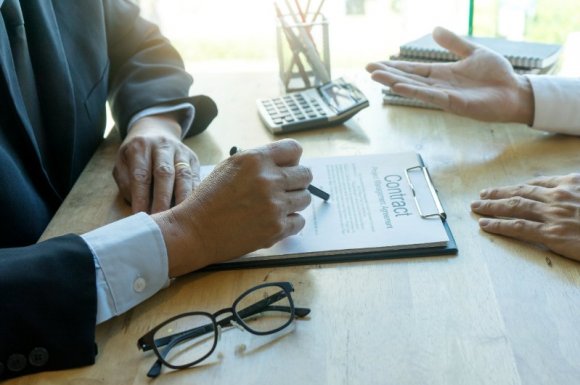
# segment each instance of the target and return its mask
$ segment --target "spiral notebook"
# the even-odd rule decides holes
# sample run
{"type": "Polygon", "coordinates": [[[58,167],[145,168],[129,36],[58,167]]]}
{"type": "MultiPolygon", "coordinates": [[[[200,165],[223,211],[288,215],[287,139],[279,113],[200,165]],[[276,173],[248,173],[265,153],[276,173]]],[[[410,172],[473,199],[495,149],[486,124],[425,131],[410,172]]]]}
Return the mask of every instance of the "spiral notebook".
{"type": "MultiPolygon", "coordinates": [[[[435,60],[423,58],[420,58],[413,56],[390,55],[389,60],[394,61],[404,61],[424,63],[451,63],[457,60],[435,60]]],[[[513,66],[514,72],[518,74],[548,74],[553,73],[556,67],[555,62],[554,64],[543,68],[534,68],[513,66]]]]}
{"type": "MultiPolygon", "coordinates": [[[[562,46],[558,44],[553,44],[533,42],[515,41],[500,38],[484,37],[464,37],[474,43],[491,49],[501,54],[507,58],[514,67],[527,69],[536,68],[547,68],[555,64],[559,57],[562,50],[562,46]]],[[[459,60],[460,58],[437,44],[433,39],[431,33],[420,38],[400,46],[400,51],[398,56],[413,59],[421,59],[431,61],[452,61],[459,60]]]]}

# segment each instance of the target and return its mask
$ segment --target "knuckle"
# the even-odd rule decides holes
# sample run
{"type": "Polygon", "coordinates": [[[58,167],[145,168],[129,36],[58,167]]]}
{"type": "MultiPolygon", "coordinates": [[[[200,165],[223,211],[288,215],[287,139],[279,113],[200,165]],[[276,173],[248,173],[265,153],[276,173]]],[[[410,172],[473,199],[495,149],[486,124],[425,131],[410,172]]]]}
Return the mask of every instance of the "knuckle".
{"type": "Polygon", "coordinates": [[[573,216],[576,210],[575,207],[568,205],[554,205],[556,206],[551,206],[549,209],[549,213],[552,217],[561,218],[565,218],[573,216]]]}
{"type": "Polygon", "coordinates": [[[567,188],[561,187],[557,187],[552,190],[552,196],[555,201],[563,201],[568,200],[572,198],[572,193],[567,188]]]}
{"type": "Polygon", "coordinates": [[[565,224],[557,223],[551,223],[544,226],[542,232],[544,238],[553,241],[558,240],[565,236],[567,232],[567,228],[565,224]]]}
{"type": "Polygon", "coordinates": [[[166,137],[164,136],[160,136],[158,139],[159,146],[163,147],[167,147],[171,145],[171,141],[166,137]]]}
{"type": "Polygon", "coordinates": [[[124,154],[129,155],[140,153],[142,153],[146,147],[147,146],[147,142],[145,138],[138,136],[133,138],[129,141],[129,142],[124,145],[123,144],[122,150],[124,154]]]}
{"type": "Polygon", "coordinates": [[[544,226],[544,232],[547,234],[554,235],[563,233],[566,227],[565,225],[558,223],[551,223],[544,226]]]}
{"type": "Polygon", "coordinates": [[[511,208],[516,208],[521,205],[522,201],[523,200],[519,197],[512,197],[507,200],[507,205],[511,208]]]}
{"type": "Polygon", "coordinates": [[[308,184],[312,182],[313,180],[313,175],[311,170],[309,167],[301,166],[302,174],[304,179],[307,183],[308,184]]]}
{"type": "Polygon", "coordinates": [[[526,227],[526,221],[522,219],[516,219],[512,221],[512,228],[517,231],[520,231],[525,229],[526,227]]]}
{"type": "Polygon", "coordinates": [[[496,188],[490,188],[485,191],[485,197],[494,198],[498,196],[499,190],[496,188]]]}
{"type": "Polygon", "coordinates": [[[293,208],[295,206],[296,202],[296,200],[291,196],[287,196],[285,199],[285,206],[288,208],[293,208]]]}
{"type": "Polygon", "coordinates": [[[280,183],[281,181],[283,186],[287,186],[291,180],[292,179],[293,179],[289,172],[286,168],[281,168],[280,171],[280,183]]]}
{"type": "Polygon", "coordinates": [[[243,152],[238,156],[231,158],[237,166],[242,168],[246,168],[251,171],[259,170],[264,161],[266,156],[263,152],[253,149],[249,150],[243,152]]]}
{"type": "Polygon", "coordinates": [[[131,173],[131,180],[139,184],[150,184],[151,180],[151,175],[148,169],[142,168],[134,168],[131,173]]]}
{"type": "Polygon", "coordinates": [[[192,170],[190,168],[184,167],[180,167],[173,172],[175,172],[175,176],[183,179],[184,178],[193,178],[194,174],[192,170]]]}
{"type": "Polygon", "coordinates": [[[153,172],[154,172],[154,176],[157,178],[166,178],[174,176],[175,172],[174,167],[168,164],[164,163],[156,166],[153,172]]]}

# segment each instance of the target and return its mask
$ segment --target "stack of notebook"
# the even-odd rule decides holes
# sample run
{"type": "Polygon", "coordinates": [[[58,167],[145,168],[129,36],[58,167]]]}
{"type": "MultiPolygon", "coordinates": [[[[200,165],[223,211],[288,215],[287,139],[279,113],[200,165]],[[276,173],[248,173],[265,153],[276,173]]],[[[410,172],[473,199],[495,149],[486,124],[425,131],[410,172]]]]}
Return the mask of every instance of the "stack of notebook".
{"type": "MultiPolygon", "coordinates": [[[[464,38],[474,43],[491,49],[501,54],[509,60],[516,72],[524,74],[547,74],[553,70],[562,50],[562,46],[558,44],[553,44],[507,40],[502,38],[480,37],[469,36],[464,38]]],[[[432,35],[429,34],[400,46],[399,54],[391,56],[390,60],[395,60],[419,62],[450,62],[459,60],[460,58],[440,46],[433,40],[432,35]]],[[[402,97],[392,93],[389,88],[384,88],[383,93],[385,103],[392,104],[414,106],[428,108],[437,108],[417,100],[402,97]]]]}

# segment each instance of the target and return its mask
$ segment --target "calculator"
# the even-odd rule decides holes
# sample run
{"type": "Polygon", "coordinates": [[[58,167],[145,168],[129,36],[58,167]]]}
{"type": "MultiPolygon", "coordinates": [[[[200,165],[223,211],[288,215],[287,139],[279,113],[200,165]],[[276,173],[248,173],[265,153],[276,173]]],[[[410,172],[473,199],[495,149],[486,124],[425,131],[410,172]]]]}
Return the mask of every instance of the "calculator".
{"type": "Polygon", "coordinates": [[[341,78],[317,87],[291,93],[278,97],[257,100],[257,106],[260,117],[268,129],[275,134],[279,134],[294,131],[337,125],[341,124],[369,105],[367,98],[357,87],[341,78]]]}

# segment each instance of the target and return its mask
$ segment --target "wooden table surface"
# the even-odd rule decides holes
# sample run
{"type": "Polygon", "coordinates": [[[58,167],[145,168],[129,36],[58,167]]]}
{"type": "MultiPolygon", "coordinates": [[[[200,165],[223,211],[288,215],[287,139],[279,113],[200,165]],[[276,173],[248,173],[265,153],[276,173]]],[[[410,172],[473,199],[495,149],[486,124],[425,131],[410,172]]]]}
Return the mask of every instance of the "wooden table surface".
{"type": "MultiPolygon", "coordinates": [[[[308,319],[297,321],[293,332],[267,345],[237,330],[223,335],[218,347],[224,354],[221,363],[175,372],[167,370],[153,382],[159,384],[422,384],[580,384],[580,265],[533,245],[481,232],[468,204],[486,187],[519,183],[535,176],[578,172],[580,163],[580,138],[546,134],[521,125],[481,123],[437,111],[382,106],[380,88],[361,72],[348,78],[363,88],[372,105],[343,126],[288,135],[302,142],[305,157],[394,152],[412,150],[423,156],[448,214],[448,221],[460,251],[456,256],[430,257],[335,264],[198,273],[190,274],[127,313],[96,327],[99,352],[95,366],[14,379],[6,384],[150,384],[146,373],[155,358],[136,349],[136,340],[156,324],[177,313],[197,310],[214,311],[228,306],[245,289],[266,281],[291,281],[295,287],[295,304],[313,309],[308,319]],[[241,343],[258,348],[252,353],[236,354],[236,349],[241,343]]],[[[269,134],[258,119],[254,99],[279,94],[276,73],[207,74],[197,76],[194,91],[213,96],[220,107],[220,115],[206,132],[186,141],[204,164],[214,164],[226,157],[232,144],[248,148],[280,138],[269,134]]],[[[110,172],[119,140],[113,134],[96,154],[44,234],[46,238],[69,232],[82,233],[130,213],[120,198],[110,172]]]]}

